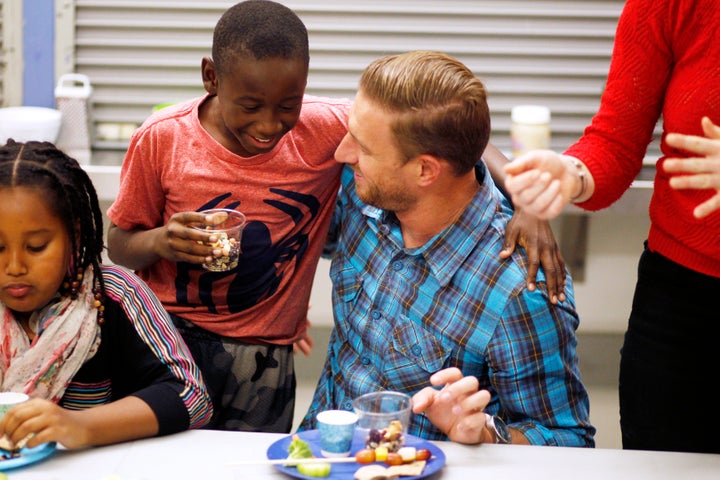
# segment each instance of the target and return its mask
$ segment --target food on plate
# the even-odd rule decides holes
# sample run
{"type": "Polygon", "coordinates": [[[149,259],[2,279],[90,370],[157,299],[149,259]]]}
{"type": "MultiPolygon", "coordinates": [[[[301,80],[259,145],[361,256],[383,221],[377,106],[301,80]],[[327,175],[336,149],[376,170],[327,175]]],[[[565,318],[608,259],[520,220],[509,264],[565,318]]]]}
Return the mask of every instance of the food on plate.
{"type": "Polygon", "coordinates": [[[427,462],[425,461],[414,461],[414,462],[396,466],[387,467],[388,473],[392,476],[417,476],[421,475],[424,469],[427,462]]]}
{"type": "Polygon", "coordinates": [[[288,459],[312,458],[313,456],[311,449],[308,443],[304,440],[300,439],[298,435],[293,435],[292,439],[288,447],[288,459]]]}
{"type": "Polygon", "coordinates": [[[11,441],[7,435],[3,434],[0,438],[0,449],[4,450],[9,451],[15,450],[15,444],[11,441]]]}
{"type": "Polygon", "coordinates": [[[427,462],[425,461],[415,461],[411,463],[387,467],[384,467],[378,464],[368,465],[361,467],[355,472],[354,477],[357,480],[370,480],[393,479],[403,476],[420,476],[427,462]]]}
{"type": "Polygon", "coordinates": [[[375,455],[376,461],[385,461],[389,452],[386,446],[379,446],[375,448],[375,455]]]}
{"type": "Polygon", "coordinates": [[[390,478],[387,475],[387,469],[380,465],[368,465],[358,469],[353,476],[357,480],[374,480],[390,478]]]}
{"type": "Polygon", "coordinates": [[[5,452],[0,452],[0,460],[6,460],[11,458],[15,458],[20,456],[19,451],[24,448],[28,441],[34,434],[31,433],[17,443],[12,442],[8,436],[4,434],[0,437],[0,450],[3,450],[5,452]]]}
{"type": "Polygon", "coordinates": [[[0,461],[10,460],[11,459],[16,458],[21,456],[20,452],[14,451],[7,451],[4,449],[0,449],[0,461]]]}
{"type": "Polygon", "coordinates": [[[401,455],[395,452],[389,452],[385,461],[386,464],[392,466],[397,465],[401,465],[404,463],[403,459],[401,455]]]}
{"type": "MultiPolygon", "coordinates": [[[[293,435],[292,439],[288,447],[288,455],[287,459],[298,459],[313,458],[314,456],[308,443],[304,440],[300,439],[298,435],[293,435]]],[[[296,467],[299,473],[313,477],[326,477],[330,474],[331,468],[330,463],[314,463],[298,464],[296,467]]]]}
{"type": "Polygon", "coordinates": [[[431,457],[431,453],[428,449],[412,447],[402,447],[396,452],[388,452],[385,447],[378,447],[374,449],[368,448],[360,450],[355,454],[356,462],[362,464],[367,464],[375,462],[384,462],[388,465],[400,465],[414,462],[418,460],[427,460],[431,457]]]}
{"type": "Polygon", "coordinates": [[[389,452],[386,446],[362,449],[355,453],[354,457],[338,459],[315,458],[308,442],[301,439],[297,434],[292,436],[292,440],[288,446],[288,455],[284,461],[287,461],[286,468],[295,466],[300,474],[313,477],[328,477],[331,472],[331,463],[338,461],[354,461],[362,465],[355,473],[355,480],[391,479],[403,476],[417,476],[422,474],[424,468],[431,456],[430,450],[411,446],[399,448],[396,452],[389,452]],[[304,463],[292,462],[292,460],[301,460],[311,458],[304,463]],[[384,462],[385,466],[380,464],[375,462],[384,462]]]}
{"type": "MultiPolygon", "coordinates": [[[[367,449],[367,448],[358,451],[355,455],[355,460],[356,458],[357,463],[364,464],[369,464],[375,462],[377,457],[376,454],[376,450],[372,449],[367,449]]],[[[377,459],[379,462],[383,460],[377,459]]]]}
{"type": "Polygon", "coordinates": [[[389,452],[397,452],[398,449],[402,447],[404,443],[403,428],[400,421],[395,420],[390,422],[387,428],[381,430],[377,429],[370,429],[366,439],[366,448],[376,448],[382,446],[386,447],[389,452]]]}
{"type": "Polygon", "coordinates": [[[401,458],[404,463],[409,463],[415,461],[417,454],[417,449],[414,447],[405,446],[400,448],[397,453],[401,458]]]}
{"type": "Polygon", "coordinates": [[[432,455],[429,449],[420,448],[416,450],[415,461],[424,461],[429,460],[432,455]]]}
{"type": "Polygon", "coordinates": [[[299,473],[309,476],[314,477],[326,477],[330,475],[331,465],[328,463],[308,463],[306,464],[301,464],[297,465],[297,469],[299,473]]]}

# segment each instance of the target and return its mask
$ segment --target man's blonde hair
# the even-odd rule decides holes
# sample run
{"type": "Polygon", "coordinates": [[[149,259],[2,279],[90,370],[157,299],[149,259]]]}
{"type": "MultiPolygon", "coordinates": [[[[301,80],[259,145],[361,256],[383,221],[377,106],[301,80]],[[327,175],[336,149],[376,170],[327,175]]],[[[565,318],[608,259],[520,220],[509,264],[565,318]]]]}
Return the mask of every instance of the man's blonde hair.
{"type": "Polygon", "coordinates": [[[395,115],[391,127],[399,147],[407,159],[423,154],[429,154],[442,158],[451,163],[458,174],[467,173],[479,160],[488,142],[490,133],[490,118],[484,85],[463,63],[444,53],[432,51],[413,51],[401,54],[383,57],[371,63],[364,71],[360,80],[359,88],[369,99],[395,115]]]}

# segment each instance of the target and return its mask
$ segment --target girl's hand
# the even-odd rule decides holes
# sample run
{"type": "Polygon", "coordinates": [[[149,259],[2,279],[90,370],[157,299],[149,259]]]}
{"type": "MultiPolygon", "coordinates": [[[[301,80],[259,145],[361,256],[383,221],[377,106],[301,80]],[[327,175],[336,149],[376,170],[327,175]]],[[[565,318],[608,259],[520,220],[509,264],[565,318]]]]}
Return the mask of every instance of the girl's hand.
{"type": "Polygon", "coordinates": [[[663,170],[671,175],[670,186],[675,189],[700,189],[713,191],[713,195],[694,209],[693,213],[696,218],[702,218],[720,209],[720,126],[715,125],[708,117],[703,117],[702,122],[703,131],[707,138],[703,137],[673,133],[667,135],[665,141],[669,146],[692,153],[696,156],[685,158],[669,158],[663,161],[662,166],[663,170]]]}
{"type": "MultiPolygon", "coordinates": [[[[563,210],[565,206],[583,190],[578,168],[573,163],[576,159],[547,150],[530,151],[504,166],[506,175],[505,186],[511,197],[515,207],[542,219],[548,220],[557,217],[563,210]]],[[[591,194],[591,186],[594,185],[585,171],[587,184],[584,191],[591,194]]],[[[585,201],[589,195],[585,195],[577,201],[585,201]]]]}
{"type": "Polygon", "coordinates": [[[73,449],[110,444],[158,435],[159,427],[158,420],[150,406],[138,397],[129,396],[113,402],[82,410],[71,410],[63,408],[50,401],[42,399],[31,399],[7,412],[0,422],[0,434],[5,433],[15,443],[31,435],[26,445],[31,448],[47,442],[57,442],[69,449],[73,449]]]}
{"type": "Polygon", "coordinates": [[[77,419],[78,412],[64,409],[50,401],[42,399],[31,399],[7,412],[0,423],[0,430],[7,435],[13,443],[17,443],[29,436],[26,447],[34,447],[47,442],[58,442],[70,449],[88,446],[89,433],[77,419]]]}

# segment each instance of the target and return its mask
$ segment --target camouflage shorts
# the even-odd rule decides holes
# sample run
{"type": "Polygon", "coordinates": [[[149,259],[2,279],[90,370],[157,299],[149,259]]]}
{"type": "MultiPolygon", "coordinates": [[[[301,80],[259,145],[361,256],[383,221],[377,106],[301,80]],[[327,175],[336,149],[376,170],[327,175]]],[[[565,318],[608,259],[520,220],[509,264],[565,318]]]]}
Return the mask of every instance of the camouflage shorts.
{"type": "Polygon", "coordinates": [[[213,402],[214,412],[211,422],[204,428],[210,429],[289,433],[292,427],[296,384],[292,346],[250,344],[218,335],[196,326],[179,317],[171,315],[172,319],[188,346],[200,370],[213,402]]]}

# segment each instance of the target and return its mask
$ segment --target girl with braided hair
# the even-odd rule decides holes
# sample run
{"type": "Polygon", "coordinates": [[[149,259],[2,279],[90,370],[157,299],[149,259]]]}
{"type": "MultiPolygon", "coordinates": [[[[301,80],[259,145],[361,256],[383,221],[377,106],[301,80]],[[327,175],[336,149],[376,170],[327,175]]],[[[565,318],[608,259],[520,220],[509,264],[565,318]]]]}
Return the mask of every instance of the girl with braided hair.
{"type": "Polygon", "coordinates": [[[212,415],[212,405],[191,355],[157,299],[140,279],[124,267],[102,265],[103,239],[102,215],[95,190],[86,172],[71,158],[47,142],[18,143],[11,140],[0,149],[0,391],[16,391],[28,394],[31,399],[13,408],[0,421],[0,434],[15,445],[24,441],[29,448],[52,440],[72,449],[165,434],[205,425],[212,415]]]}

